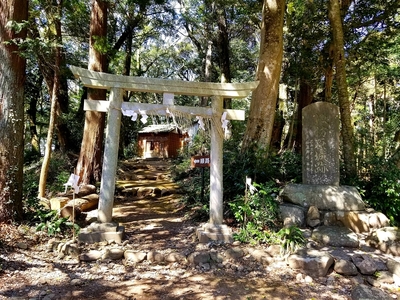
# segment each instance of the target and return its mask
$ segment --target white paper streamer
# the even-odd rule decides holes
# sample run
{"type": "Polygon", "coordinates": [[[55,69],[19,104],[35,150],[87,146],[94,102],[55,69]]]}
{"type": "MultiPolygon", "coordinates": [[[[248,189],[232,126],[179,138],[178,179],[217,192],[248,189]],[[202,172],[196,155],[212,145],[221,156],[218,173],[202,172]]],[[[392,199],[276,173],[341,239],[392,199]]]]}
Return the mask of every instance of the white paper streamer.
{"type": "Polygon", "coordinates": [[[253,194],[257,191],[256,187],[253,186],[251,182],[252,182],[251,178],[247,177],[246,178],[246,183],[249,188],[250,193],[253,194]]]}
{"type": "Polygon", "coordinates": [[[142,115],[141,120],[141,122],[144,124],[148,123],[147,122],[148,117],[145,111],[138,110],[140,111],[138,112],[142,115]]]}
{"type": "Polygon", "coordinates": [[[79,188],[78,184],[80,176],[79,175],[71,174],[67,182],[67,183],[64,184],[65,188],[65,194],[67,191],[68,186],[70,186],[74,189],[74,193],[77,194],[79,193],[79,188]]]}
{"type": "Polygon", "coordinates": [[[225,130],[227,129],[229,122],[230,121],[226,120],[227,112],[223,112],[222,116],[221,117],[222,128],[225,130]]]}
{"type": "Polygon", "coordinates": [[[205,130],[205,125],[203,119],[204,118],[200,116],[196,116],[196,119],[198,119],[199,127],[203,130],[205,130]]]}

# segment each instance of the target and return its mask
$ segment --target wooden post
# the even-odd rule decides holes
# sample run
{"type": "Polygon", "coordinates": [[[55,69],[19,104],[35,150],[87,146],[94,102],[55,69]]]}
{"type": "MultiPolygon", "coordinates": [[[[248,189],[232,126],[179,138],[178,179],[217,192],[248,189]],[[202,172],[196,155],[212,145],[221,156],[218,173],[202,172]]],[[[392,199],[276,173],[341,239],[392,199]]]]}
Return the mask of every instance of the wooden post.
{"type": "Polygon", "coordinates": [[[116,173],[117,169],[118,155],[120,133],[121,115],[121,107],[123,99],[123,89],[113,87],[110,91],[110,100],[106,133],[106,137],[103,162],[102,175],[100,189],[100,196],[98,210],[98,222],[107,223],[112,221],[112,213],[114,198],[116,173]]]}
{"type": "Polygon", "coordinates": [[[221,225],[223,222],[223,139],[221,123],[220,119],[223,112],[223,98],[215,96],[212,100],[212,111],[211,134],[211,142],[210,165],[210,218],[209,223],[213,225],[221,225]]]}

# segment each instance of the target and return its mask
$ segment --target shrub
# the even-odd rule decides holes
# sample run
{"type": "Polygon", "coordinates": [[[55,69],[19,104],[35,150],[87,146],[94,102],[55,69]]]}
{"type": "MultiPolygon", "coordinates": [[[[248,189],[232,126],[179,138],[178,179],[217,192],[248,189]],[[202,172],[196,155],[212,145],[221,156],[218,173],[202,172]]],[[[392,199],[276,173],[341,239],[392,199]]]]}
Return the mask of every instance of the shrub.
{"type": "Polygon", "coordinates": [[[381,158],[375,158],[370,161],[367,170],[358,185],[360,189],[364,190],[364,201],[377,211],[380,211],[386,215],[391,221],[392,225],[399,225],[400,215],[400,169],[395,164],[391,164],[387,161],[381,158]]]}
{"type": "Polygon", "coordinates": [[[296,251],[296,250],[304,245],[306,241],[303,235],[303,234],[299,228],[295,226],[288,226],[290,227],[285,227],[280,230],[276,235],[280,242],[279,243],[281,247],[281,255],[285,256],[290,254],[296,251]]]}
{"type": "Polygon", "coordinates": [[[40,210],[36,212],[40,221],[36,228],[37,231],[46,231],[49,236],[58,235],[64,236],[70,234],[72,230],[75,230],[75,234],[79,232],[80,228],[78,225],[70,221],[66,218],[59,217],[57,210],[40,210]]]}
{"type": "MultiPolygon", "coordinates": [[[[38,195],[38,188],[41,166],[41,162],[39,161],[24,167],[24,172],[23,195],[24,195],[23,206],[24,212],[27,219],[33,221],[38,219],[37,212],[43,209],[43,205],[39,202],[38,195]]],[[[72,169],[68,156],[59,152],[54,152],[51,158],[46,186],[48,194],[63,191],[64,189],[63,184],[67,182],[72,169]]]]}
{"type": "Polygon", "coordinates": [[[278,182],[282,184],[288,181],[296,182],[300,182],[302,177],[301,168],[301,155],[289,151],[283,152],[279,155],[274,155],[263,150],[255,151],[246,151],[243,154],[238,146],[239,142],[232,139],[225,142],[224,149],[224,199],[227,201],[234,199],[236,195],[243,194],[245,189],[245,180],[246,176],[251,178],[255,181],[261,183],[271,181],[278,182]]]}
{"type": "Polygon", "coordinates": [[[265,184],[260,184],[254,183],[254,186],[259,190],[253,194],[248,193],[244,196],[239,196],[235,198],[235,201],[229,203],[229,205],[237,222],[241,224],[239,232],[235,237],[243,242],[267,242],[271,236],[270,232],[276,230],[279,225],[279,206],[277,201],[275,200],[274,195],[277,191],[277,188],[274,182],[269,182],[265,184]]]}

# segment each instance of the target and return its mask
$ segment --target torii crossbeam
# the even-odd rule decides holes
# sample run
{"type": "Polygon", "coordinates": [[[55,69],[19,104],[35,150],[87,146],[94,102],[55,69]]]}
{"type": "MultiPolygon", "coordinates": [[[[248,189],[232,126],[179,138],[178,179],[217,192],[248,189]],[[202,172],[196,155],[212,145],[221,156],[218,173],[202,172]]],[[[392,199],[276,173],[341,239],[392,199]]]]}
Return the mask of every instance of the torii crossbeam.
{"type": "Polygon", "coordinates": [[[209,83],[124,76],[91,71],[79,67],[71,66],[70,68],[75,77],[80,79],[83,85],[90,88],[110,90],[109,101],[101,100],[86,100],[83,109],[108,112],[108,121],[106,131],[106,135],[98,211],[98,221],[102,223],[110,223],[112,219],[112,213],[115,189],[115,180],[117,169],[119,140],[122,110],[140,111],[162,115],[167,113],[167,109],[171,111],[179,111],[190,115],[207,117],[212,119],[211,126],[210,181],[210,216],[208,224],[197,231],[200,242],[205,242],[209,240],[231,241],[231,234],[227,226],[223,225],[223,133],[221,125],[221,117],[225,111],[226,120],[244,120],[245,116],[242,110],[223,109],[223,98],[243,98],[249,95],[257,86],[259,82],[239,83],[209,83]],[[123,102],[123,91],[149,92],[212,97],[211,107],[198,107],[178,106],[166,101],[162,104],[151,104],[123,102]]]}

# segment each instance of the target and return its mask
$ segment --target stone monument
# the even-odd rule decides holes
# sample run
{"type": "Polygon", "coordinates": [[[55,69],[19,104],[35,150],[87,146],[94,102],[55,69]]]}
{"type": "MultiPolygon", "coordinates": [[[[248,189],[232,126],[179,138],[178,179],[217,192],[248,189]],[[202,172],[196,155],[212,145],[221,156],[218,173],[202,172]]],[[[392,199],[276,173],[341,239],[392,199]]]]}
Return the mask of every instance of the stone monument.
{"type": "Polygon", "coordinates": [[[340,178],[339,165],[339,142],[340,122],[339,109],[337,106],[327,102],[317,102],[308,106],[303,109],[302,120],[302,129],[302,174],[303,184],[314,184],[339,185],[340,178]]]}
{"type": "Polygon", "coordinates": [[[323,102],[316,102],[304,108],[302,116],[303,127],[302,158],[302,174],[303,184],[289,184],[282,190],[280,197],[284,202],[281,206],[281,214],[285,225],[309,226],[313,227],[324,225],[339,225],[347,227],[356,232],[367,232],[375,228],[386,226],[389,221],[383,214],[374,212],[367,212],[361,196],[355,187],[339,185],[340,177],[339,139],[340,125],[339,108],[331,103],[323,102]]]}

